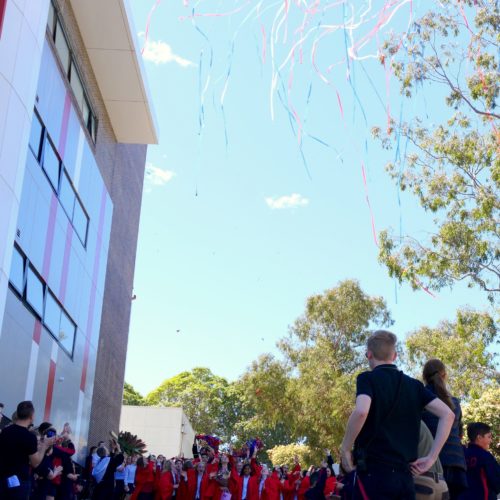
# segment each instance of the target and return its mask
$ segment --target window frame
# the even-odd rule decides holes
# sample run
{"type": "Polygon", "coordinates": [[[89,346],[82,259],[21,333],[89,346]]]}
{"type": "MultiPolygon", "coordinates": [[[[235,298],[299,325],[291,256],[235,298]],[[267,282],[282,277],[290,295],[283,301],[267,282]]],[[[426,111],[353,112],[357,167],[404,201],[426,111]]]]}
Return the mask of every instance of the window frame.
{"type": "MultiPolygon", "coordinates": [[[[39,151],[39,156],[36,160],[43,172],[70,222],[83,246],[86,250],[90,220],[89,214],[80,196],[75,187],[67,169],[63,161],[60,157],[58,152],[43,120],[35,106],[34,113],[42,127],[39,151]],[[47,171],[44,166],[44,161],[47,144],[54,152],[59,162],[58,185],[56,189],[53,185],[52,181],[47,171]],[[64,175],[66,176],[75,199],[73,207],[73,213],[69,215],[61,197],[62,184],[64,175]],[[80,205],[84,216],[86,220],[86,227],[83,235],[81,235],[75,224],[76,203],[80,205]]],[[[30,144],[29,149],[34,153],[30,144]]]]}
{"type": "Polygon", "coordinates": [[[22,275],[22,290],[19,290],[11,279],[11,274],[13,262],[13,257],[11,259],[11,264],[9,272],[8,282],[14,291],[21,299],[25,298],[26,287],[27,275],[26,269],[27,261],[26,257],[17,244],[15,244],[13,248],[13,256],[15,252],[20,256],[23,262],[22,275]]]}
{"type": "Polygon", "coordinates": [[[29,148],[35,157],[35,158],[39,164],[41,160],[45,131],[45,127],[42,119],[36,108],[34,108],[34,115],[33,117],[30,131],[29,148]],[[31,142],[32,135],[33,121],[35,118],[41,126],[41,130],[39,138],[38,149],[37,154],[33,150],[31,142]]]}
{"type": "Polygon", "coordinates": [[[76,339],[78,332],[78,326],[71,315],[70,315],[56,295],[48,285],[42,276],[17,243],[14,243],[14,250],[23,258],[23,293],[21,294],[10,278],[10,271],[9,274],[9,279],[8,283],[9,287],[33,316],[40,321],[43,326],[47,331],[55,340],[60,348],[73,360],[74,358],[74,350],[76,343],[76,339]],[[47,322],[46,313],[47,299],[50,296],[59,308],[59,329],[61,326],[63,313],[72,327],[72,333],[71,352],[66,348],[59,337],[59,332],[53,332],[51,327],[47,322]],[[41,315],[28,299],[28,273],[30,270],[42,285],[42,313],[41,315]]]}
{"type": "Polygon", "coordinates": [[[25,287],[24,296],[26,303],[37,318],[42,321],[44,317],[46,284],[43,278],[31,262],[27,258],[26,260],[25,271],[26,275],[25,280],[25,287]],[[36,305],[32,304],[29,297],[29,274],[30,270],[34,277],[40,282],[42,289],[42,296],[41,313],[36,309],[36,305]]]}
{"type": "Polygon", "coordinates": [[[61,180],[61,174],[63,167],[63,163],[60,157],[56,147],[50,136],[47,131],[46,127],[44,126],[43,134],[42,149],[39,163],[50,184],[59,199],[59,195],[61,180]],[[53,186],[52,180],[45,166],[45,158],[47,143],[54,153],[56,158],[58,161],[58,165],[57,186],[53,186]]]}
{"type": "Polygon", "coordinates": [[[84,126],[94,145],[96,145],[98,125],[98,119],[90,100],[88,96],[87,88],[81,76],[81,72],[78,65],[75,55],[69,40],[63,20],[56,5],[51,0],[50,4],[53,14],[53,26],[47,25],[50,35],[57,57],[62,68],[74,98],[78,105],[79,112],[84,126]],[[68,66],[66,69],[60,57],[56,45],[57,26],[60,26],[60,30],[63,37],[68,48],[69,54],[68,66]],[[74,73],[78,79],[83,92],[83,99],[89,111],[89,116],[85,118],[83,106],[78,101],[73,89],[72,80],[74,73]]]}

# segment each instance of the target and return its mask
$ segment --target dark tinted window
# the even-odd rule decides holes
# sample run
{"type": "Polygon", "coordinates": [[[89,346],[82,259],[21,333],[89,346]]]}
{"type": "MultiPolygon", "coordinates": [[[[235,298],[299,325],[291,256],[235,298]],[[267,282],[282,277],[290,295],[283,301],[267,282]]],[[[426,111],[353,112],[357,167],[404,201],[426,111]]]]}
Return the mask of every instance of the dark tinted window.
{"type": "Polygon", "coordinates": [[[30,140],[29,144],[30,148],[37,160],[39,160],[41,142],[42,138],[43,127],[36,113],[33,114],[30,136],[30,140]]]}
{"type": "Polygon", "coordinates": [[[44,287],[43,283],[33,269],[29,265],[27,274],[26,297],[27,301],[39,316],[41,319],[43,316],[44,294],[44,287]]]}
{"type": "Polygon", "coordinates": [[[19,251],[15,246],[13,250],[12,260],[9,279],[11,283],[20,294],[22,295],[24,291],[24,280],[25,260],[23,255],[19,251]]]}
{"type": "Polygon", "coordinates": [[[61,315],[61,308],[59,304],[55,299],[51,292],[48,291],[46,295],[45,307],[44,322],[45,325],[56,338],[57,338],[59,334],[61,315]]]}
{"type": "Polygon", "coordinates": [[[59,159],[50,141],[46,139],[44,148],[43,159],[43,167],[52,185],[57,192],[59,187],[59,183],[60,163],[59,159]]]}
{"type": "Polygon", "coordinates": [[[88,218],[81,204],[77,198],[75,205],[73,220],[73,225],[80,239],[85,247],[86,243],[88,222],[88,218]]]}
{"type": "Polygon", "coordinates": [[[76,329],[76,326],[66,313],[62,310],[59,335],[56,337],[64,349],[71,355],[73,354],[73,348],[76,329]]]}
{"type": "Polygon", "coordinates": [[[73,218],[73,214],[75,203],[75,195],[74,190],[71,184],[66,171],[64,169],[61,178],[61,183],[59,197],[64,209],[70,220],[74,219],[73,218]]]}

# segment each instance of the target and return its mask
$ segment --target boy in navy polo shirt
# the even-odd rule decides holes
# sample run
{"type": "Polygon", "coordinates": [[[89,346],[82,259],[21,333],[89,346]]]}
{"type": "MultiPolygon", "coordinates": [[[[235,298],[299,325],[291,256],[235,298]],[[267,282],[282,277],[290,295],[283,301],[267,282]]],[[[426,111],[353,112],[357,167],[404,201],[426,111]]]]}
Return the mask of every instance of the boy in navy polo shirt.
{"type": "Polygon", "coordinates": [[[402,373],[394,364],[396,357],[396,337],[393,333],[381,330],[376,332],[368,339],[366,356],[371,370],[360,374],[357,379],[356,406],[349,419],[345,435],[341,447],[342,466],[347,473],[355,470],[354,498],[387,499],[400,499],[411,500],[415,498],[413,475],[425,473],[437,459],[440,451],[448,436],[455,416],[447,405],[425,388],[421,382],[402,373]],[[438,417],[439,421],[435,439],[429,454],[424,457],[418,457],[418,449],[421,415],[424,408],[438,417]],[[353,461],[352,448],[354,444],[355,459],[353,461]]]}
{"type": "Polygon", "coordinates": [[[469,489],[460,496],[460,500],[471,500],[482,499],[495,500],[500,492],[500,467],[496,460],[488,450],[492,440],[492,435],[490,426],[481,422],[469,423],[467,429],[467,433],[469,440],[469,444],[465,451],[465,456],[467,464],[467,477],[469,489]]]}

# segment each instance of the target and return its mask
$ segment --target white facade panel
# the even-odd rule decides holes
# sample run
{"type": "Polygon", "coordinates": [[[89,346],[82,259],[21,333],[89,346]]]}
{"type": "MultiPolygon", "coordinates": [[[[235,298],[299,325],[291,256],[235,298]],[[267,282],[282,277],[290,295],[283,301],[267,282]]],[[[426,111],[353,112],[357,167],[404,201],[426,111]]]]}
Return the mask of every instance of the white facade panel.
{"type": "Polygon", "coordinates": [[[28,137],[30,128],[45,32],[40,26],[45,26],[48,13],[49,0],[8,0],[0,40],[0,210],[2,222],[0,228],[0,319],[3,317],[10,265],[18,213],[27,152],[28,137]]]}
{"type": "Polygon", "coordinates": [[[120,431],[128,431],[136,435],[146,443],[148,454],[161,454],[169,458],[176,456],[183,452],[186,458],[192,457],[192,446],[195,434],[182,408],[170,407],[126,406],[122,406],[120,425],[120,431]]]}

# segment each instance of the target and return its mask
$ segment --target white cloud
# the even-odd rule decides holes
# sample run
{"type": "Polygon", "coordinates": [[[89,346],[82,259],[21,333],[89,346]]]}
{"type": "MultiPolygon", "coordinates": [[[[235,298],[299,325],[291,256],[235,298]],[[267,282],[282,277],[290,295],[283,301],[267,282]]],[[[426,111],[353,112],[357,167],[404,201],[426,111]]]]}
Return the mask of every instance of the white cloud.
{"type": "Polygon", "coordinates": [[[175,176],[174,172],[169,170],[165,170],[155,166],[151,163],[147,163],[145,171],[146,181],[150,184],[154,186],[162,186],[169,182],[175,176]]]}
{"type": "Polygon", "coordinates": [[[285,195],[277,198],[269,197],[265,199],[267,205],[272,209],[287,209],[297,207],[303,207],[309,205],[309,199],[304,197],[298,193],[294,193],[290,195],[285,195]]]}
{"type": "Polygon", "coordinates": [[[196,66],[194,63],[174,53],[171,46],[160,40],[158,41],[147,41],[144,48],[143,54],[143,58],[148,61],[152,62],[157,65],[171,62],[175,62],[182,67],[196,66]]]}

